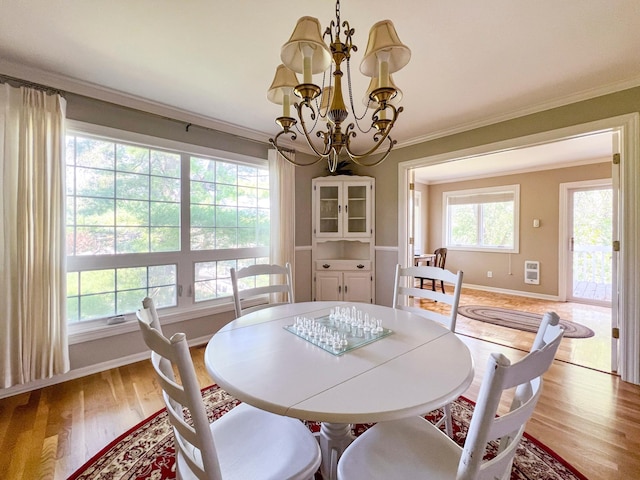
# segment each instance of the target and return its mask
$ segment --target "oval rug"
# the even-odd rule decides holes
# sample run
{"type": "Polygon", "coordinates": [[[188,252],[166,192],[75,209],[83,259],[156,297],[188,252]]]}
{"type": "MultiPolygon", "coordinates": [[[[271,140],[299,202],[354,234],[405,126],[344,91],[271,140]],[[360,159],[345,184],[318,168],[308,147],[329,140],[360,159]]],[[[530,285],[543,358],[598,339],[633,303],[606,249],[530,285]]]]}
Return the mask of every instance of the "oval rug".
{"type": "MultiPolygon", "coordinates": [[[[537,332],[540,323],[543,315],[535,313],[518,311],[502,308],[478,305],[465,305],[458,307],[458,314],[471,319],[509,328],[530,332],[537,332]]],[[[595,336],[593,330],[581,324],[574,322],[560,319],[559,323],[565,329],[564,338],[587,338],[595,336]]]]}

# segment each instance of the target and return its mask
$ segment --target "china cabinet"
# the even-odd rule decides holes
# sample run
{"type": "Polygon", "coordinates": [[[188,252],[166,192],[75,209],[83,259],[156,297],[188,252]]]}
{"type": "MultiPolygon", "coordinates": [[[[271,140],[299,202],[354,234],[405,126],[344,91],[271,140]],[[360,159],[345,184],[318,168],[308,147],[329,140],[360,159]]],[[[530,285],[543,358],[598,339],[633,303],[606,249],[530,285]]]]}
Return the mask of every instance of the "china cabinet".
{"type": "Polygon", "coordinates": [[[312,251],[314,274],[314,299],[319,301],[323,300],[348,301],[374,303],[374,243],[375,239],[374,220],[375,178],[367,177],[338,175],[313,179],[313,240],[312,251]]]}

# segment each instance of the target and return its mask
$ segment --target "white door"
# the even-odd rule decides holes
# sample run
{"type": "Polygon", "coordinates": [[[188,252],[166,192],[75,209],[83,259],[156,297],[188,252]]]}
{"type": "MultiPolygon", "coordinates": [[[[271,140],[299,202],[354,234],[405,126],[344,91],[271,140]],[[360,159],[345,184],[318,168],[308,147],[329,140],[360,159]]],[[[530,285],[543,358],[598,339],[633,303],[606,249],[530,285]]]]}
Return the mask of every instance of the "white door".
{"type": "Polygon", "coordinates": [[[612,298],[613,278],[612,264],[613,205],[611,180],[595,182],[589,182],[582,186],[571,188],[568,192],[569,236],[569,248],[567,276],[567,298],[571,301],[610,306],[612,298]]]}

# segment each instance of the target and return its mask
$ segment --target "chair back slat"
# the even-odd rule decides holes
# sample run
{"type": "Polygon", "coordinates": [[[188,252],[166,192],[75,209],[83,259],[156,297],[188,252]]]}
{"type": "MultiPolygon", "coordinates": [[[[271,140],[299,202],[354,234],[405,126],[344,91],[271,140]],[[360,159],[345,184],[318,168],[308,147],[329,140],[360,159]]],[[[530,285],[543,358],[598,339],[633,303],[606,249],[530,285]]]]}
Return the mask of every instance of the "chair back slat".
{"type": "Polygon", "coordinates": [[[459,271],[457,273],[431,266],[415,266],[403,268],[397,264],[395,275],[393,301],[393,308],[410,311],[429,319],[439,322],[452,331],[455,331],[456,320],[462,285],[463,272],[459,271]],[[449,293],[444,293],[427,289],[418,288],[414,286],[414,278],[433,278],[453,285],[453,291],[449,293]],[[449,312],[445,314],[416,306],[416,304],[420,299],[443,303],[449,305],[449,312]]]}
{"type": "Polygon", "coordinates": [[[232,267],[230,271],[233,291],[233,295],[236,317],[264,308],[285,303],[294,303],[292,272],[291,265],[287,262],[284,266],[272,264],[256,264],[237,270],[232,267]],[[250,306],[246,305],[247,300],[268,296],[267,303],[250,306]],[[255,285],[259,278],[268,275],[268,285],[255,285]]]}

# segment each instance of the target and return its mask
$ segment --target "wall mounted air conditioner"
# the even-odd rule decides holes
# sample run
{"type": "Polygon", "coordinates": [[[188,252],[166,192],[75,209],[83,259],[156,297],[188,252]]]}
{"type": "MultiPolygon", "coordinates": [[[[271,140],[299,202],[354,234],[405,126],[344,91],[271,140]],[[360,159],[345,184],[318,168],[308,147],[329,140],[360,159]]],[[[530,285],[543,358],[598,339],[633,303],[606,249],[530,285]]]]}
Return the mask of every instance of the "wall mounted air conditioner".
{"type": "Polygon", "coordinates": [[[536,285],[540,284],[540,261],[525,261],[524,276],[524,282],[528,284],[536,284],[536,285]]]}

